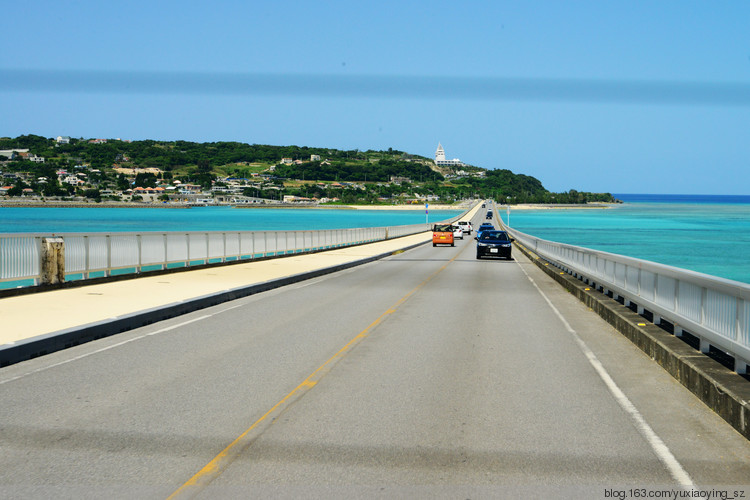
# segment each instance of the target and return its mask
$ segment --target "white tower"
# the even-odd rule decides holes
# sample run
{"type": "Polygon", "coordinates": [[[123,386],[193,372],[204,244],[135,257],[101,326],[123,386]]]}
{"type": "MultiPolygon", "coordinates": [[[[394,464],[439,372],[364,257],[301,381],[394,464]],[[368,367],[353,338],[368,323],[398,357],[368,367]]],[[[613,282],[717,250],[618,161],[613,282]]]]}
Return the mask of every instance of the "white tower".
{"type": "Polygon", "coordinates": [[[441,164],[438,162],[444,162],[446,159],[444,150],[441,144],[439,142],[435,155],[435,163],[437,164],[441,164]]]}

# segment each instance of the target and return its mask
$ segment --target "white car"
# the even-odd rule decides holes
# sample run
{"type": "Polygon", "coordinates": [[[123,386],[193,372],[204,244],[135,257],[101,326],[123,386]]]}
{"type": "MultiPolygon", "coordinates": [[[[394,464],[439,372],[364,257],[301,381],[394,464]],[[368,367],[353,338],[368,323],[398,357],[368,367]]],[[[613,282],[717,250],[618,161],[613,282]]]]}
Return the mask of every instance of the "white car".
{"type": "Polygon", "coordinates": [[[470,235],[473,230],[473,227],[470,221],[459,221],[457,224],[462,228],[463,232],[470,235]]]}
{"type": "Polygon", "coordinates": [[[459,225],[452,225],[454,240],[457,239],[463,239],[463,236],[464,232],[461,226],[459,225]]]}

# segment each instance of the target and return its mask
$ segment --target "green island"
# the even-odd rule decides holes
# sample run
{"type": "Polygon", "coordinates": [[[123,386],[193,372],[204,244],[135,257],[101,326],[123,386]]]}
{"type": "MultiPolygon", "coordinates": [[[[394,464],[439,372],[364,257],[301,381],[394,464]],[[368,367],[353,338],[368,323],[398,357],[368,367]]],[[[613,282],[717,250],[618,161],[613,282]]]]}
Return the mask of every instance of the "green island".
{"type": "Polygon", "coordinates": [[[610,193],[592,193],[573,190],[557,193],[548,191],[538,179],[504,169],[488,169],[470,165],[439,166],[431,159],[390,148],[385,151],[338,150],[329,148],[261,145],[236,142],[209,142],[103,139],[47,138],[35,135],[24,135],[14,138],[0,138],[0,204],[17,204],[65,203],[72,204],[100,203],[172,206],[199,204],[227,204],[241,206],[293,205],[298,206],[452,204],[465,200],[491,198],[510,205],[527,204],[545,204],[574,205],[617,202],[610,193]]]}

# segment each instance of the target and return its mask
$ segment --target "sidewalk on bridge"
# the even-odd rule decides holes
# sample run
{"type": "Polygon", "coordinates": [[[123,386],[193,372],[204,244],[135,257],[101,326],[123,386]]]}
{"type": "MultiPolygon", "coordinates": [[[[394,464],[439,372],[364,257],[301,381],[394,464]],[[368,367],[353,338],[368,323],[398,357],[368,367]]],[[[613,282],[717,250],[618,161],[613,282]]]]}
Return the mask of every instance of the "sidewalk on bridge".
{"type": "MultiPolygon", "coordinates": [[[[285,284],[333,271],[376,259],[431,241],[431,231],[379,242],[309,254],[303,254],[185,271],[37,293],[0,299],[0,316],[2,323],[0,330],[0,350],[37,337],[52,335],[96,324],[103,325],[140,314],[181,305],[179,314],[209,305],[252,293],[245,291],[254,287],[258,290],[273,288],[270,284],[281,281],[285,284]]],[[[120,326],[113,333],[123,330],[120,326]]]]}

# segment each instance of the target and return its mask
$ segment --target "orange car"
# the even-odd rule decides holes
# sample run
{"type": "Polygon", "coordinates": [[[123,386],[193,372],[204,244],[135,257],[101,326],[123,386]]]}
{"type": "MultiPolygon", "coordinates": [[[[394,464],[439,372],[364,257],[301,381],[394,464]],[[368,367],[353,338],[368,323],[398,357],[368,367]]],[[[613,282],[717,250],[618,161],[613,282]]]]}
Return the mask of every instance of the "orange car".
{"type": "Polygon", "coordinates": [[[433,247],[437,246],[437,244],[449,244],[454,247],[453,229],[451,224],[435,224],[433,227],[433,234],[432,239],[433,247]]]}

